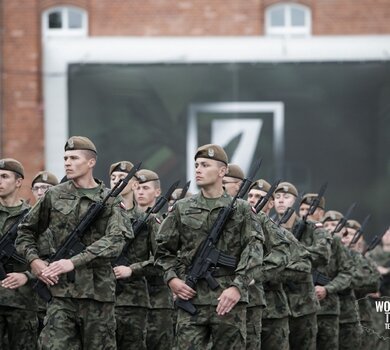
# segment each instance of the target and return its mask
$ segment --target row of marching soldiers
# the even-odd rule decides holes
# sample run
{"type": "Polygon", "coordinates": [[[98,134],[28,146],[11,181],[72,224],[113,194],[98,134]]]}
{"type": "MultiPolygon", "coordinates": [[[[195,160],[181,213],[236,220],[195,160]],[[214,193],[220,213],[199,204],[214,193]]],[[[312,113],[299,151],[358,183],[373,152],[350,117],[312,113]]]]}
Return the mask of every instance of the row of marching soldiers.
{"type": "MultiPolygon", "coordinates": [[[[153,211],[157,198],[163,198],[158,174],[148,169],[140,169],[124,188],[119,196],[108,200],[101,215],[91,224],[81,238],[84,249],[54,262],[51,258],[93,203],[101,202],[108,192],[103,183],[92,176],[98,155],[95,145],[87,137],[73,136],[66,142],[64,152],[66,179],[59,184],[54,175],[45,171],[38,173],[32,183],[32,190],[38,201],[32,208],[17,196],[25,175],[21,162],[10,158],[0,160],[0,221],[2,237],[15,238],[16,253],[2,250],[8,243],[2,238],[0,242],[1,265],[3,271],[0,292],[0,349],[8,349],[231,349],[356,349],[374,348],[379,338],[374,335],[373,307],[366,296],[386,295],[385,287],[378,291],[380,276],[389,274],[390,246],[390,232],[383,236],[383,248],[377,247],[378,267],[367,257],[363,237],[355,244],[349,244],[361,225],[355,220],[346,220],[344,228],[334,230],[344,215],[335,211],[325,212],[325,199],[320,197],[318,208],[308,216],[307,212],[317,194],[307,194],[300,200],[296,186],[283,181],[270,193],[271,185],[264,179],[253,181],[246,200],[238,199],[212,251],[221,256],[227,255],[235,260],[234,267],[219,262],[198,279],[191,279],[195,258],[223,208],[229,206],[244,180],[244,174],[237,165],[228,164],[228,158],[221,146],[210,144],[198,148],[195,153],[196,184],[201,191],[192,195],[179,189],[173,192],[168,212],[163,214],[153,211]],[[37,280],[49,287],[51,297],[48,304],[36,296],[37,280]],[[284,215],[289,208],[300,208],[285,220],[284,215]],[[260,198],[269,198],[258,211],[260,198]],[[116,263],[118,255],[125,257],[125,263],[116,263]],[[298,226],[302,227],[298,238],[293,235],[298,226]],[[194,308],[195,312],[188,312],[187,305],[194,308]],[[75,272],[73,280],[69,278],[70,272],[75,272]],[[210,288],[210,280],[217,284],[210,288]]],[[[109,166],[110,188],[115,187],[133,168],[131,161],[120,161],[109,166]]],[[[383,329],[384,318],[378,322],[383,329]]]]}

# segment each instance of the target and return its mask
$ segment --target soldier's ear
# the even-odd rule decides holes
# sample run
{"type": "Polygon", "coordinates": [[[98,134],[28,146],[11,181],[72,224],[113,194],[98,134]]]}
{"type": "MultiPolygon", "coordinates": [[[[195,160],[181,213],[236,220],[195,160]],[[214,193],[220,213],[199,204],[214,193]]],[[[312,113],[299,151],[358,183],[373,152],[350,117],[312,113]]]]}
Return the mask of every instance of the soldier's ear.
{"type": "Polygon", "coordinates": [[[228,170],[227,167],[228,166],[223,165],[225,166],[221,166],[219,169],[219,171],[218,175],[223,178],[226,174],[227,175],[228,170]]]}

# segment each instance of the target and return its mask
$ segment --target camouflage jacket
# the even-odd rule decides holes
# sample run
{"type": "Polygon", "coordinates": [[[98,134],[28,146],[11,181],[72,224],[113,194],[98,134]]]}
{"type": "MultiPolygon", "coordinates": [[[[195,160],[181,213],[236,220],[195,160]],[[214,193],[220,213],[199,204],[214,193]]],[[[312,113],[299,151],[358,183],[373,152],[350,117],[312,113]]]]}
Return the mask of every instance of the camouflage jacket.
{"type": "Polygon", "coordinates": [[[290,261],[290,243],[285,237],[283,232],[267,215],[260,211],[257,216],[262,228],[265,236],[264,249],[263,272],[263,281],[266,303],[266,308],[263,313],[262,318],[265,319],[287,317],[289,312],[288,301],[281,282],[277,277],[286,268],[290,261]]]}
{"type": "Polygon", "coordinates": [[[331,248],[331,252],[332,254],[328,266],[320,266],[317,270],[331,280],[325,287],[327,294],[326,298],[320,301],[321,308],[318,312],[318,315],[340,315],[340,306],[338,292],[343,290],[349,287],[351,283],[353,266],[352,261],[348,253],[347,248],[344,247],[339,237],[333,237],[331,248]]]}
{"type": "MultiPolygon", "coordinates": [[[[75,267],[75,283],[69,282],[66,275],[61,275],[58,284],[50,287],[52,295],[56,297],[87,298],[99,301],[113,302],[115,298],[115,279],[111,265],[111,259],[117,256],[121,252],[126,238],[133,239],[133,232],[124,225],[124,211],[120,205],[120,197],[107,202],[103,211],[97,219],[85,233],[81,240],[86,247],[82,252],[72,257],[71,260],[75,267]]],[[[25,220],[20,226],[16,243],[17,249],[20,254],[24,255],[29,263],[39,257],[38,243],[41,235],[49,228],[52,232],[55,252],[77,225],[92,203],[102,200],[109,191],[100,182],[97,191],[92,192],[84,191],[75,187],[72,180],[53,187],[48,190],[45,195],[32,209],[25,220]]]]}
{"type": "MultiPolygon", "coordinates": [[[[221,209],[231,204],[232,198],[225,193],[215,201],[211,209],[202,194],[199,193],[191,197],[185,198],[177,202],[160,227],[156,238],[157,244],[156,263],[162,267],[165,273],[165,281],[167,282],[176,276],[185,281],[187,271],[199,247],[206,238],[216,219],[221,209]]],[[[196,286],[197,293],[192,302],[199,305],[217,305],[219,295],[227,288],[233,286],[237,287],[241,294],[240,302],[248,302],[248,286],[251,281],[261,275],[261,267],[263,255],[263,244],[264,238],[261,227],[255,219],[255,215],[246,201],[237,200],[234,213],[228,221],[218,242],[216,248],[236,258],[236,269],[218,268],[212,273],[220,286],[212,291],[205,280],[199,280],[196,286]]]]}
{"type": "MultiPolygon", "coordinates": [[[[305,228],[301,237],[300,241],[306,248],[310,252],[311,256],[312,264],[313,268],[317,268],[319,266],[326,266],[329,261],[331,253],[331,244],[332,238],[330,234],[323,228],[321,223],[315,223],[307,220],[305,228]]],[[[291,232],[294,232],[299,223],[302,219],[296,218],[291,232]]]]}
{"type": "Polygon", "coordinates": [[[290,242],[290,261],[286,268],[282,273],[280,277],[283,282],[283,287],[288,299],[290,314],[294,317],[298,317],[316,312],[319,308],[319,304],[316,297],[311,272],[312,268],[311,261],[311,255],[303,244],[296,239],[292,233],[285,229],[283,229],[284,235],[290,242]]]}
{"type": "MultiPolygon", "coordinates": [[[[32,289],[29,283],[15,290],[6,289],[0,286],[0,305],[14,308],[31,310],[36,311],[37,307],[35,293],[32,289]]],[[[16,222],[23,211],[30,208],[30,206],[24,202],[23,202],[18,213],[10,213],[7,207],[0,205],[0,220],[1,236],[6,233],[9,228],[16,222]]],[[[5,267],[7,272],[16,272],[27,273],[28,267],[24,264],[11,258],[7,262],[5,267]]]]}
{"type": "MultiPolygon", "coordinates": [[[[369,258],[370,258],[374,261],[376,265],[385,267],[389,268],[390,266],[390,252],[386,251],[384,251],[382,246],[378,246],[373,250],[371,251],[367,254],[369,258]]],[[[380,290],[381,296],[390,296],[390,273],[383,275],[380,284],[380,290]]]]}

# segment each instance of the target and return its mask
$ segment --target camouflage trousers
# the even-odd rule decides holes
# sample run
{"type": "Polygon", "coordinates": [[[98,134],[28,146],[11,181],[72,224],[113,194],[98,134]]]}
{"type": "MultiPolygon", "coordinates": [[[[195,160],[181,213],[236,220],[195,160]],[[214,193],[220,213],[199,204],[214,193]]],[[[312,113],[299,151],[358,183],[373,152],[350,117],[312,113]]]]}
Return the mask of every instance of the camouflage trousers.
{"type": "Polygon", "coordinates": [[[174,341],[174,309],[149,309],[147,319],[147,329],[146,342],[148,350],[172,350],[173,345],[174,341]]]}
{"type": "Polygon", "coordinates": [[[316,350],[317,323],[316,313],[312,313],[312,314],[295,317],[289,316],[289,329],[290,331],[289,338],[290,350],[316,350]]]}
{"type": "Polygon", "coordinates": [[[264,306],[254,306],[252,307],[247,307],[246,322],[247,335],[246,340],[246,349],[251,350],[261,350],[261,335],[262,321],[262,317],[264,306]]]}
{"type": "Polygon", "coordinates": [[[317,315],[317,324],[318,328],[317,339],[317,350],[327,350],[329,349],[336,350],[339,348],[339,315],[317,315]]]}
{"type": "MultiPolygon", "coordinates": [[[[376,349],[375,345],[377,336],[374,332],[374,326],[372,321],[361,321],[362,331],[361,345],[361,349],[376,349]]],[[[390,339],[388,339],[389,343],[390,345],[390,339]]]]}
{"type": "Polygon", "coordinates": [[[353,350],[360,349],[361,343],[362,330],[361,326],[359,322],[355,322],[351,323],[339,323],[339,350],[346,350],[350,349],[353,350]]]}
{"type": "Polygon", "coordinates": [[[144,307],[128,306],[115,306],[116,327],[116,334],[117,350],[146,350],[146,333],[148,309],[144,307]]]}
{"type": "Polygon", "coordinates": [[[114,303],[106,302],[100,302],[89,299],[61,298],[54,297],[52,301],[48,304],[47,312],[44,323],[44,327],[39,338],[39,348],[43,350],[116,350],[115,330],[116,328],[115,315],[115,307],[114,303]]]}
{"type": "Polygon", "coordinates": [[[288,317],[278,319],[274,318],[266,319],[262,319],[261,345],[263,350],[272,350],[276,349],[281,350],[289,350],[289,321],[288,317]]]}
{"type": "Polygon", "coordinates": [[[0,306],[0,350],[33,350],[37,349],[38,325],[37,313],[33,311],[0,306]]]}
{"type": "Polygon", "coordinates": [[[199,349],[232,350],[242,350],[246,348],[246,305],[239,303],[226,315],[222,316],[217,315],[215,305],[196,305],[198,311],[196,315],[192,316],[181,309],[178,310],[178,315],[176,331],[176,338],[177,350],[199,349]],[[210,339],[213,345],[208,346],[210,339]]]}

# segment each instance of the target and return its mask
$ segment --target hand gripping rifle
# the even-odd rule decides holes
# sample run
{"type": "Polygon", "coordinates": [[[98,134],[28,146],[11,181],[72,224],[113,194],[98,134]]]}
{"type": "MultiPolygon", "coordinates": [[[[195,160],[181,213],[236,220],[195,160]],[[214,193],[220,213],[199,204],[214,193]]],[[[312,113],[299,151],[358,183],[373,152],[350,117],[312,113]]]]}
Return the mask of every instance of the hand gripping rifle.
{"type": "MultiPolygon", "coordinates": [[[[216,246],[227,222],[233,214],[236,200],[243,197],[249,188],[257,171],[261,165],[261,161],[260,161],[249,178],[244,179],[237,194],[232,200],[229,206],[223,207],[219,212],[218,216],[205,240],[203,241],[194,257],[191,265],[189,268],[185,283],[189,286],[194,289],[197,283],[201,279],[205,279],[212,290],[214,290],[219,287],[219,284],[212,274],[214,268],[221,266],[232,269],[236,269],[236,257],[224,253],[216,248],[216,246]]],[[[197,312],[196,307],[188,300],[177,298],[175,304],[182,309],[194,316],[197,312]]]]}
{"type": "MultiPolygon", "coordinates": [[[[141,162],[132,168],[128,175],[114,186],[102,201],[92,203],[89,207],[87,212],[83,216],[80,221],[64,241],[58,249],[47,261],[50,263],[57,261],[61,259],[68,259],[82,252],[86,247],[81,241],[81,239],[90,226],[91,226],[101,213],[105,207],[105,205],[109,198],[118,196],[122,191],[141,166],[141,162]]],[[[37,292],[40,297],[47,302],[51,301],[52,296],[44,281],[38,280],[33,286],[33,289],[37,292]]],[[[67,274],[69,282],[74,282],[75,278],[75,271],[73,270],[67,274]]]]}
{"type": "Polygon", "coordinates": [[[371,215],[370,214],[366,216],[361,226],[355,233],[351,241],[348,246],[349,248],[352,245],[357,243],[361,236],[363,236],[365,230],[371,215]]]}
{"type": "Polygon", "coordinates": [[[1,238],[0,241],[0,280],[6,279],[7,272],[6,265],[10,258],[12,258],[17,261],[23,264],[27,265],[27,261],[22,257],[16,253],[15,244],[15,240],[17,236],[17,232],[19,224],[23,221],[29,210],[30,209],[25,209],[19,214],[18,218],[11,226],[1,238]]]}
{"type": "Polygon", "coordinates": [[[305,229],[308,216],[313,215],[313,214],[318,207],[320,203],[321,198],[323,197],[325,192],[327,188],[327,182],[325,182],[321,187],[317,195],[312,201],[310,205],[309,209],[306,215],[303,216],[303,217],[293,231],[294,236],[300,241],[300,240],[305,229]]]}
{"type": "Polygon", "coordinates": [[[353,203],[349,208],[347,212],[338,222],[335,228],[332,233],[332,234],[340,232],[342,228],[344,228],[351,215],[353,211],[356,206],[356,203],[353,203]]]}
{"type": "Polygon", "coordinates": [[[280,179],[276,181],[272,184],[272,185],[268,192],[267,191],[266,195],[261,197],[255,205],[254,207],[256,211],[256,213],[259,213],[266,204],[273,194],[279,184],[281,180],[280,179]]]}
{"type": "MultiPolygon", "coordinates": [[[[153,214],[157,214],[169,200],[173,192],[179,185],[179,181],[177,181],[171,185],[167,192],[162,196],[160,196],[153,207],[148,209],[143,217],[139,220],[135,220],[132,225],[132,229],[135,237],[142,231],[146,224],[150,215],[153,214]]],[[[130,262],[127,257],[128,251],[130,247],[133,243],[133,240],[128,240],[122,250],[121,254],[112,262],[112,267],[123,266],[129,266],[130,262]]],[[[124,288],[123,281],[121,280],[117,280],[117,284],[116,293],[117,295],[121,294],[124,288]]]]}

